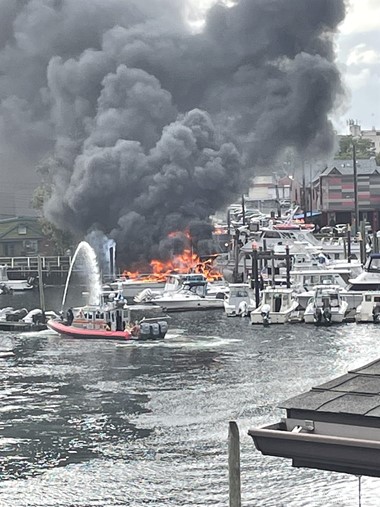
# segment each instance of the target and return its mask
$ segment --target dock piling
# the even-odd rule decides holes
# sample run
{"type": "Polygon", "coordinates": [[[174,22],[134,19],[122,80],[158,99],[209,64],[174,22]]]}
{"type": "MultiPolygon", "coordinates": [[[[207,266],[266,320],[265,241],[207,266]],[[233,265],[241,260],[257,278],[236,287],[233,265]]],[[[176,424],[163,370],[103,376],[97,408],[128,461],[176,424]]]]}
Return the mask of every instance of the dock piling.
{"type": "Polygon", "coordinates": [[[241,507],[241,485],[240,462],[240,441],[239,430],[236,421],[229,421],[228,446],[228,453],[229,475],[229,507],[241,507]]]}

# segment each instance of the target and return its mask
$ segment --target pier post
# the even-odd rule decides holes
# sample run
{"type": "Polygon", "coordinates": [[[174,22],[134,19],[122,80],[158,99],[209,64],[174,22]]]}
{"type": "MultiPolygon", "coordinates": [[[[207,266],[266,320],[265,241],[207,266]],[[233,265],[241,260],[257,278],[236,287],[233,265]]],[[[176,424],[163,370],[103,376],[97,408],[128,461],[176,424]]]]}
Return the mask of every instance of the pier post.
{"type": "Polygon", "coordinates": [[[366,261],[366,242],[367,244],[366,238],[366,234],[365,223],[363,220],[360,224],[360,241],[359,239],[360,247],[360,252],[361,264],[364,265],[366,261]]]}
{"type": "Polygon", "coordinates": [[[350,264],[351,261],[351,226],[349,225],[347,229],[347,259],[350,264]]]}
{"type": "Polygon", "coordinates": [[[252,277],[254,282],[255,294],[255,301],[256,307],[257,309],[260,303],[260,288],[259,283],[258,262],[258,252],[257,247],[252,249],[252,277]]]}
{"type": "Polygon", "coordinates": [[[236,421],[229,421],[228,446],[228,453],[229,475],[229,507],[241,507],[241,485],[240,462],[240,441],[239,430],[236,421]]]}
{"type": "Polygon", "coordinates": [[[275,254],[273,250],[271,252],[271,282],[272,288],[275,288],[276,283],[275,270],[275,254]]]}
{"type": "Polygon", "coordinates": [[[291,261],[290,256],[289,247],[287,244],[285,249],[286,251],[286,282],[287,288],[290,288],[291,286],[290,274],[291,266],[291,261]]]}

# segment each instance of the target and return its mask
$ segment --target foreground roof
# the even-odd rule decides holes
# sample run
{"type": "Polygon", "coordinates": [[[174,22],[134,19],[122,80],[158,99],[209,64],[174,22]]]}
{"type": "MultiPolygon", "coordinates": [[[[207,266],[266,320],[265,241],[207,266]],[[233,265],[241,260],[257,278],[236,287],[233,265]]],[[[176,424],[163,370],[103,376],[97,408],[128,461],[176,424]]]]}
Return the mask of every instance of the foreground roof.
{"type": "Polygon", "coordinates": [[[361,367],[350,371],[344,375],[313,388],[307,392],[291,398],[281,403],[280,407],[287,409],[287,417],[275,424],[249,430],[256,447],[264,454],[292,458],[293,466],[314,468],[363,475],[380,476],[380,359],[361,367]]]}

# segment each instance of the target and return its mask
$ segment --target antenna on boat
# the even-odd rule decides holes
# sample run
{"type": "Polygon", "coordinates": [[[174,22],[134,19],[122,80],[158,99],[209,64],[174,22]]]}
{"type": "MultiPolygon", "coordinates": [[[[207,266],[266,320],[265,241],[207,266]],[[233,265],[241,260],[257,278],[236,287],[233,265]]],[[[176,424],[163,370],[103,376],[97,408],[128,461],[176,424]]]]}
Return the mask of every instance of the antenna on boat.
{"type": "Polygon", "coordinates": [[[43,286],[42,267],[41,256],[39,253],[37,257],[38,265],[38,276],[39,292],[40,306],[44,316],[45,313],[45,309],[46,311],[45,305],[44,290],[43,286]]]}

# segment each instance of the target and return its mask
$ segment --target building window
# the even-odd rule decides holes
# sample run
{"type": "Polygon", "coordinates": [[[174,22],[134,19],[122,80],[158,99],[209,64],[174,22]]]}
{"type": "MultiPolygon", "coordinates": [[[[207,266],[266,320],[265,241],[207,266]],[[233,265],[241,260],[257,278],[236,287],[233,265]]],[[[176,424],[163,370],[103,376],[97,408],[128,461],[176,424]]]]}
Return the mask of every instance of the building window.
{"type": "Polygon", "coordinates": [[[24,243],[24,249],[26,254],[34,254],[38,252],[38,244],[37,240],[25,240],[24,243]]]}
{"type": "Polygon", "coordinates": [[[18,234],[21,235],[26,235],[27,233],[27,229],[25,225],[20,225],[22,224],[18,225],[18,234]]]}

